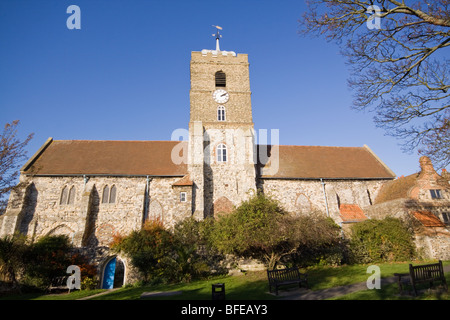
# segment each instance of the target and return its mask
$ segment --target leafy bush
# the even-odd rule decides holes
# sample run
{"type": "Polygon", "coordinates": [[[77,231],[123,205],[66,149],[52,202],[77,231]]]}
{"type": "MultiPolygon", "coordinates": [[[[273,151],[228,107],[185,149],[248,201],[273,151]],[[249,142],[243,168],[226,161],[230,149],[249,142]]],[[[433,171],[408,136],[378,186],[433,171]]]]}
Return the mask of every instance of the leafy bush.
{"type": "Polygon", "coordinates": [[[122,252],[131,258],[131,262],[143,275],[144,281],[148,282],[155,278],[164,278],[167,274],[167,267],[169,266],[173,248],[173,237],[170,232],[164,229],[162,223],[155,221],[147,221],[141,230],[134,230],[127,237],[116,236],[112,245],[112,249],[117,252],[122,252]]]}
{"type": "Polygon", "coordinates": [[[209,220],[197,221],[193,218],[189,218],[178,223],[172,231],[165,229],[161,223],[157,221],[147,221],[141,230],[132,232],[126,237],[116,236],[111,247],[114,251],[123,253],[129,257],[132,265],[136,267],[143,276],[143,281],[148,283],[175,282],[190,281],[210,274],[212,257],[216,256],[216,253],[208,241],[208,229],[211,223],[209,220]]]}
{"type": "MultiPolygon", "coordinates": [[[[293,216],[287,213],[277,201],[260,193],[242,204],[227,216],[222,217],[218,220],[214,229],[213,240],[216,246],[225,253],[229,253],[241,256],[257,258],[265,261],[269,269],[275,268],[278,262],[282,261],[286,263],[292,262],[298,264],[312,259],[313,253],[317,249],[331,247],[339,242],[340,229],[332,220],[328,219],[317,213],[313,213],[306,215],[293,216]]],[[[313,259],[320,260],[319,256],[313,259]]]]}
{"type": "Polygon", "coordinates": [[[71,258],[70,251],[72,247],[67,236],[61,235],[56,236],[45,236],[41,238],[36,242],[30,245],[24,259],[27,264],[25,270],[25,275],[28,282],[38,287],[43,288],[50,286],[52,279],[56,277],[68,275],[66,273],[67,267],[71,265],[71,258]]]}
{"type": "Polygon", "coordinates": [[[380,262],[403,261],[414,259],[416,252],[412,233],[402,220],[390,217],[379,220],[371,219],[353,225],[351,229],[352,233],[350,245],[351,259],[352,263],[367,263],[380,262]]]}

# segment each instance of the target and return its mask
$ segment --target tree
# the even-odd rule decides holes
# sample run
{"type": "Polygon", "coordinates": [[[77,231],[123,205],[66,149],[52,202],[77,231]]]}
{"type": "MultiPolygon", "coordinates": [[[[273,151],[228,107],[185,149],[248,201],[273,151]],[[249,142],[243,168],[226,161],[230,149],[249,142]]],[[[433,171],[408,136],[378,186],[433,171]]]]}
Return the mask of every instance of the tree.
{"type": "Polygon", "coordinates": [[[396,261],[406,261],[415,258],[416,254],[416,248],[413,239],[412,231],[405,222],[396,218],[388,217],[380,220],[374,219],[370,219],[353,225],[351,229],[352,232],[350,245],[354,262],[359,263],[389,262],[396,261]]]}
{"type": "Polygon", "coordinates": [[[212,235],[214,243],[220,251],[229,254],[234,254],[240,256],[247,256],[264,260],[270,269],[274,268],[276,264],[283,256],[295,251],[296,246],[290,244],[286,236],[286,228],[282,228],[283,222],[283,217],[287,216],[287,212],[274,200],[261,194],[259,194],[244,202],[229,215],[221,216],[216,223],[212,235]]]}
{"type": "Polygon", "coordinates": [[[400,139],[403,149],[410,152],[417,149],[419,153],[429,156],[439,168],[450,164],[449,122],[450,116],[450,61],[448,57],[448,49],[450,45],[450,0],[416,1],[384,0],[310,0],[308,4],[308,10],[299,21],[301,34],[324,35],[328,41],[335,41],[342,46],[342,53],[348,60],[352,73],[349,83],[349,87],[355,90],[355,97],[352,108],[359,110],[369,110],[375,112],[374,122],[389,134],[400,139]],[[447,57],[443,50],[447,49],[447,57]]]}
{"type": "Polygon", "coordinates": [[[23,259],[24,256],[27,249],[26,241],[26,237],[18,234],[14,235],[10,235],[0,239],[0,274],[5,281],[12,283],[14,288],[20,291],[20,288],[18,280],[18,276],[24,269],[26,264],[23,259]]]}
{"type": "Polygon", "coordinates": [[[129,235],[125,236],[116,235],[111,248],[116,252],[126,254],[131,260],[131,264],[137,268],[141,273],[145,282],[156,279],[162,279],[170,276],[168,266],[173,263],[173,245],[174,241],[173,236],[169,231],[165,229],[160,221],[154,221],[148,220],[141,230],[134,230],[129,235]]]}
{"type": "Polygon", "coordinates": [[[42,237],[35,242],[29,245],[24,255],[23,259],[26,264],[25,273],[29,280],[34,279],[33,284],[38,287],[47,288],[51,285],[53,279],[57,277],[67,276],[66,270],[72,263],[72,257],[71,250],[73,248],[67,235],[48,235],[42,237]]]}
{"type": "Polygon", "coordinates": [[[7,196],[16,184],[22,162],[26,157],[25,147],[33,137],[33,133],[29,134],[22,143],[17,136],[17,128],[19,124],[18,120],[6,124],[2,133],[0,136],[0,215],[6,207],[7,201],[7,196]]]}
{"type": "Polygon", "coordinates": [[[301,254],[307,248],[312,248],[335,241],[339,235],[339,227],[320,215],[312,213],[308,215],[294,216],[285,211],[278,202],[262,194],[259,194],[244,202],[229,215],[220,217],[216,223],[212,238],[218,249],[226,253],[256,258],[264,261],[270,269],[274,269],[281,259],[293,255],[301,254]]]}

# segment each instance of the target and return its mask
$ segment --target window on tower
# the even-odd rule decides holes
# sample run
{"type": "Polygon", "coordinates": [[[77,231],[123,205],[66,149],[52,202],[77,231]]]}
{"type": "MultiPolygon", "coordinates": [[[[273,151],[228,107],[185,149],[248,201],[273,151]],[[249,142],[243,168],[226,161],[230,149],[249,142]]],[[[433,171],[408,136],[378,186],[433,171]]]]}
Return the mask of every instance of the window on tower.
{"type": "Polygon", "coordinates": [[[226,120],[225,113],[225,107],[223,106],[219,106],[217,110],[218,116],[218,121],[224,121],[226,120]]]}
{"type": "Polygon", "coordinates": [[[217,71],[215,75],[215,83],[216,87],[226,87],[226,74],[224,72],[220,71],[217,71]]]}
{"type": "Polygon", "coordinates": [[[217,161],[220,162],[226,162],[227,160],[227,149],[226,145],[222,144],[219,144],[217,148],[217,161]]]}

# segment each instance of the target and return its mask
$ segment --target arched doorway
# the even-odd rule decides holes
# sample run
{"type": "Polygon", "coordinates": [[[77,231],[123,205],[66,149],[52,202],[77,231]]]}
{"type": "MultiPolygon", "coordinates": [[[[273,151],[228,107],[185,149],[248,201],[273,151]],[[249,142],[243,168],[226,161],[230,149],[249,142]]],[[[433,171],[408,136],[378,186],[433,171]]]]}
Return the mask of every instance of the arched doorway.
{"type": "Polygon", "coordinates": [[[124,279],[125,269],[124,265],[122,261],[116,257],[114,257],[108,261],[104,267],[102,289],[110,289],[122,287],[124,283],[124,279]]]}

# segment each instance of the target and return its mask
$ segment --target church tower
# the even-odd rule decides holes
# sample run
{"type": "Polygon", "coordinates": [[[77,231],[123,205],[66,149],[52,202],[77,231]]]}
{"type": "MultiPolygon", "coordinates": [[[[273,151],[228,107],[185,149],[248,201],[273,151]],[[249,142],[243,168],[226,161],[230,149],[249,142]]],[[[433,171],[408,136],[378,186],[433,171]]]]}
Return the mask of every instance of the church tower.
{"type": "Polygon", "coordinates": [[[189,152],[189,171],[191,179],[194,183],[194,214],[198,219],[229,212],[256,191],[256,182],[255,167],[253,159],[254,153],[254,126],[252,118],[248,55],[235,53],[230,51],[221,51],[219,47],[219,30],[216,35],[216,50],[203,50],[199,52],[192,52],[190,67],[191,82],[190,95],[189,152]]]}

